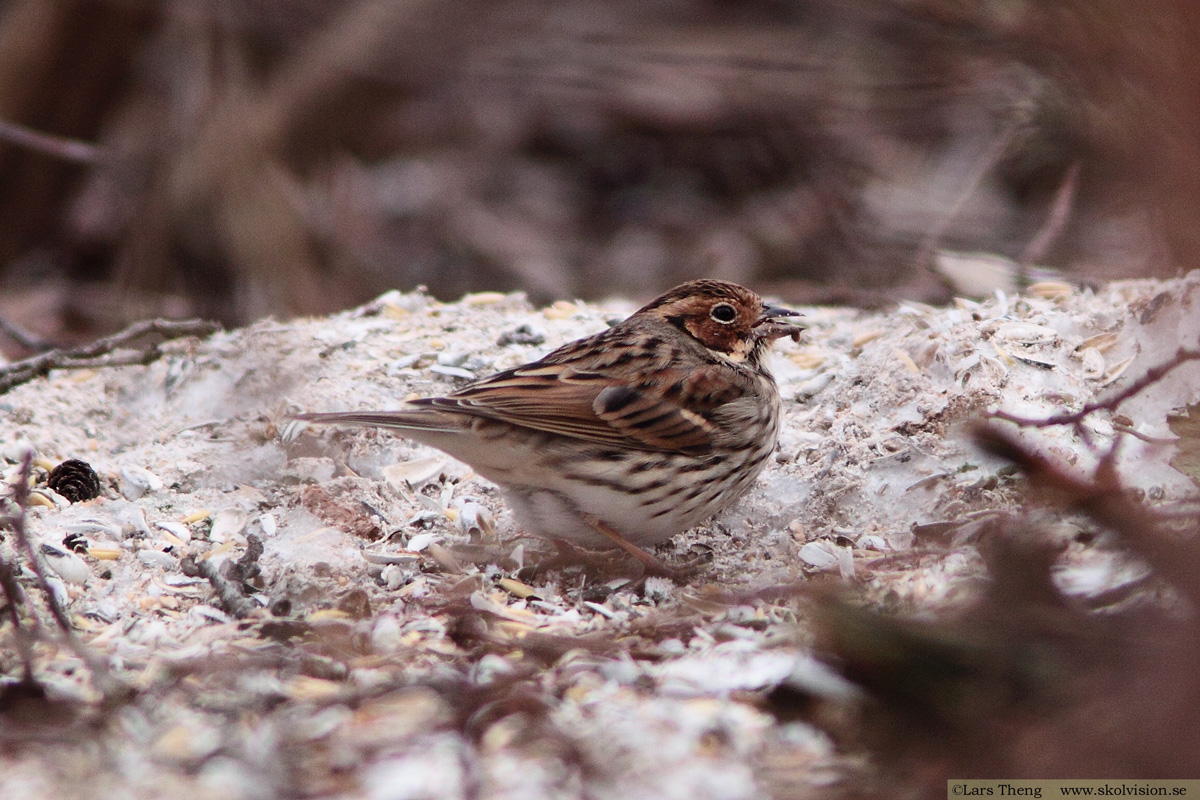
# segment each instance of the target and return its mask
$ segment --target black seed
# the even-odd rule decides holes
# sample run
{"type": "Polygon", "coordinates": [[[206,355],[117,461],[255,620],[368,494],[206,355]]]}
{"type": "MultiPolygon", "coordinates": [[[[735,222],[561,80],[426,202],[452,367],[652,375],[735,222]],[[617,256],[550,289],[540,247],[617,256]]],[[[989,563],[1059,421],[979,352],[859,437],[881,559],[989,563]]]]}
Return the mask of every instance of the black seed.
{"type": "Polygon", "coordinates": [[[545,342],[545,336],[539,332],[535,332],[529,324],[522,324],[512,331],[508,331],[501,334],[497,341],[497,345],[504,346],[510,344],[539,345],[545,342]]]}
{"type": "Polygon", "coordinates": [[[86,540],[80,532],[73,532],[67,534],[62,541],[63,545],[75,553],[84,554],[88,553],[88,545],[86,540]]]}

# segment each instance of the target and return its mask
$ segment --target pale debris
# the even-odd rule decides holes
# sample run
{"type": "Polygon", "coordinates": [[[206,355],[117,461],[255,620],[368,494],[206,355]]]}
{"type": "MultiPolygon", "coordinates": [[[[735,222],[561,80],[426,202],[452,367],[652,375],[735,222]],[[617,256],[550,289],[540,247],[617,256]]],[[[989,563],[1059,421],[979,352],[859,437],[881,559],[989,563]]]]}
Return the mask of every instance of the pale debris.
{"type": "MultiPolygon", "coordinates": [[[[262,620],[291,620],[318,641],[356,643],[368,653],[305,657],[305,675],[250,670],[227,687],[205,689],[202,709],[173,694],[152,711],[133,708],[110,735],[128,740],[68,757],[17,749],[0,758],[0,796],[61,795],[84,769],[98,794],[252,797],[290,791],[272,761],[303,740],[313,775],[356,775],[341,797],[464,795],[481,779],[487,797],[756,797],[762,789],[753,755],[760,747],[800,747],[814,778],[833,763],[820,735],[777,723],[730,694],[763,688],[809,661],[797,645],[780,651],[763,630],[794,630],[792,611],[767,606],[727,608],[694,590],[651,581],[641,595],[621,580],[580,596],[578,583],[526,581],[515,575],[529,555],[520,539],[501,548],[512,566],[459,562],[460,575],[435,566],[432,553],[513,536],[516,525],[494,487],[445,455],[383,432],[325,430],[301,445],[284,445],[275,434],[286,410],[393,409],[407,398],[451,392],[464,378],[518,365],[633,311],[634,303],[561,303],[535,310],[520,295],[480,294],[452,304],[394,291],[363,308],[324,319],[260,323],[197,343],[169,342],[166,358],[147,366],[53,375],[3,395],[0,408],[22,411],[0,429],[4,473],[30,447],[49,461],[83,457],[100,472],[107,495],[90,503],[30,509],[29,526],[39,540],[65,552],[66,536],[82,537],[91,552],[57,589],[87,643],[133,684],[152,693],[166,664],[194,665],[257,654],[269,661],[296,648],[286,628],[266,638],[218,609],[211,587],[179,573],[181,557],[239,559],[251,533],[263,540],[261,606],[286,598],[292,607],[262,620]],[[659,660],[647,667],[623,654],[565,653],[542,681],[563,691],[549,711],[551,723],[608,773],[592,775],[506,717],[474,747],[446,726],[451,710],[434,692],[375,693],[382,687],[455,675],[494,682],[526,666],[519,657],[489,655],[470,666],[441,604],[452,599],[490,622],[494,640],[518,645],[532,635],[584,642],[651,619],[656,605],[696,614],[697,627],[643,646],[659,660]],[[346,532],[345,520],[371,520],[379,539],[370,542],[346,532]],[[338,699],[349,691],[373,698],[352,711],[338,699]]],[[[747,589],[802,580],[817,569],[922,611],[969,593],[981,569],[969,536],[981,515],[1013,508],[1018,499],[1000,463],[975,451],[958,431],[988,407],[1036,417],[1072,410],[1120,388],[1194,340],[1200,327],[1200,274],[1169,281],[1120,282],[1097,292],[1052,287],[939,309],[909,303],[887,313],[805,308],[808,331],[800,344],[782,340],[773,359],[786,411],[779,452],[749,496],[711,523],[677,538],[667,558],[706,550],[714,560],[696,582],[747,589]],[[888,561],[943,528],[952,541],[950,553],[909,563],[888,561]]],[[[1120,408],[1140,434],[1170,438],[1165,412],[1200,400],[1200,366],[1191,363],[1120,408]]],[[[1137,580],[1141,571],[1102,548],[1075,543],[1055,573],[1064,589],[1088,597],[1137,580]]],[[[1118,466],[1123,478],[1158,501],[1194,495],[1194,485],[1167,465],[1168,447],[1126,437],[1118,466]]],[[[55,696],[96,698],[79,661],[62,650],[40,662],[40,677],[55,696]]],[[[1041,451],[1085,471],[1096,460],[1069,427],[1024,432],[1041,451]]],[[[1102,446],[1121,436],[1105,413],[1089,421],[1089,435],[1102,446]]]]}

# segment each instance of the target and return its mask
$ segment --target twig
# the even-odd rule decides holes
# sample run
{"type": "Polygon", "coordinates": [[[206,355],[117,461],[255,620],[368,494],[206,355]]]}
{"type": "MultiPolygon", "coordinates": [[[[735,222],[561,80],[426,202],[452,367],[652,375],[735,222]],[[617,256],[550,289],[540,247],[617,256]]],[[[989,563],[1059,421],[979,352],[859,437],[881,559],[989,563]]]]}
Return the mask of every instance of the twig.
{"type": "Polygon", "coordinates": [[[247,581],[261,574],[261,568],[258,562],[265,549],[261,539],[257,535],[251,534],[247,536],[247,548],[241,559],[236,562],[237,574],[243,582],[247,581]]]}
{"type": "Polygon", "coordinates": [[[1111,465],[1101,463],[1090,478],[1074,476],[1055,460],[1035,452],[1017,438],[1016,434],[994,425],[982,424],[975,430],[975,440],[984,450],[1013,462],[1025,472],[1033,485],[1056,500],[1058,505],[1075,509],[1087,515],[1097,523],[1117,532],[1133,551],[1147,561],[1154,571],[1184,593],[1193,604],[1200,603],[1200,583],[1194,571],[1196,521],[1194,516],[1186,519],[1192,523],[1189,536],[1181,536],[1168,526],[1180,519],[1151,511],[1131,498],[1111,465]]]}
{"type": "Polygon", "coordinates": [[[1099,410],[1116,410],[1121,403],[1157,382],[1174,370],[1187,362],[1200,359],[1200,349],[1179,348],[1172,359],[1148,370],[1143,376],[1109,398],[1088,403],[1077,411],[1055,415],[1040,419],[1024,417],[1001,410],[988,411],[984,413],[985,417],[1011,422],[1023,427],[1042,428],[1063,425],[1079,425],[1083,419],[1099,410]]]}
{"type": "Polygon", "coordinates": [[[971,171],[962,181],[962,189],[951,207],[933,226],[927,233],[923,240],[915,258],[915,266],[920,269],[932,269],[933,256],[951,224],[967,204],[989,172],[998,164],[1028,126],[1024,114],[1016,113],[1011,121],[993,138],[987,149],[975,163],[971,171]]]}
{"type": "Polygon", "coordinates": [[[1113,423],[1113,428],[1115,431],[1127,434],[1148,444],[1159,445],[1173,445],[1179,442],[1179,438],[1170,439],[1162,437],[1154,437],[1140,432],[1128,425],[1113,423]]]}
{"type": "Polygon", "coordinates": [[[0,586],[6,599],[5,610],[13,627],[13,634],[16,647],[22,662],[23,675],[22,682],[28,684],[35,682],[33,666],[32,634],[23,628],[20,617],[20,608],[23,603],[23,595],[17,582],[14,569],[0,553],[0,586]]]}
{"type": "Polygon", "coordinates": [[[40,353],[53,349],[54,345],[0,316],[0,331],[7,335],[10,339],[29,352],[40,353]]]}
{"type": "MultiPolygon", "coordinates": [[[[197,574],[209,581],[216,591],[222,607],[226,612],[239,619],[247,617],[256,606],[246,599],[239,585],[227,580],[220,572],[219,568],[210,560],[201,560],[196,563],[197,574]]],[[[189,574],[185,567],[184,574],[189,574]]]]}
{"type": "Polygon", "coordinates": [[[183,573],[191,577],[200,576],[208,580],[216,592],[221,605],[226,612],[239,619],[246,617],[259,607],[247,599],[243,587],[246,579],[259,573],[257,560],[264,550],[260,538],[250,534],[246,553],[238,562],[222,561],[219,565],[210,559],[197,559],[192,556],[185,557],[180,565],[183,573]]]}
{"type": "Polygon", "coordinates": [[[74,139],[43,133],[24,126],[0,119],[0,140],[48,155],[72,162],[91,165],[99,164],[103,159],[103,149],[89,143],[74,139]]]}
{"type": "Polygon", "coordinates": [[[1079,163],[1075,162],[1069,168],[1052,202],[1047,219],[1023,251],[1018,261],[1018,271],[1019,285],[1025,285],[1029,268],[1033,263],[1042,259],[1050,246],[1066,226],[1074,201],[1078,185],[1079,163]]]}
{"type": "Polygon", "coordinates": [[[220,330],[219,324],[208,320],[193,319],[180,321],[166,320],[150,320],[134,323],[121,332],[72,349],[57,349],[0,367],[0,395],[17,386],[47,374],[54,369],[96,368],[150,363],[162,356],[159,346],[163,341],[189,336],[206,336],[220,330]],[[127,356],[103,358],[119,348],[130,347],[137,339],[153,335],[158,338],[127,356]]]}
{"type": "Polygon", "coordinates": [[[3,519],[4,526],[12,530],[15,535],[19,547],[32,568],[37,584],[54,619],[60,629],[63,639],[74,654],[87,665],[96,680],[97,686],[106,699],[113,699],[123,687],[121,683],[112,677],[104,660],[95,656],[77,637],[68,616],[49,583],[47,568],[28,531],[26,524],[26,513],[30,492],[29,488],[32,471],[33,455],[31,450],[26,452],[18,470],[17,476],[11,484],[12,500],[17,510],[3,519]]]}

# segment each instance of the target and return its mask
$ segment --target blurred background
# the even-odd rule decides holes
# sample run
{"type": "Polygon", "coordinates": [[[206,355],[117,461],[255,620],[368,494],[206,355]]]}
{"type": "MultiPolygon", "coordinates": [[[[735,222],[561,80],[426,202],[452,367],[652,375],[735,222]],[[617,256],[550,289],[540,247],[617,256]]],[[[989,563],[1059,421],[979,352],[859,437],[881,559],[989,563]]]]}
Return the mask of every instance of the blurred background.
{"type": "Polygon", "coordinates": [[[619,294],[640,298],[699,274],[729,278],[803,302],[849,302],[873,307],[902,297],[938,303],[952,296],[937,265],[945,251],[993,253],[1020,276],[1029,265],[1053,266],[1073,281],[1168,275],[1195,267],[1200,243],[1200,4],[1177,0],[609,0],[0,0],[0,320],[0,349],[13,358],[43,339],[57,343],[93,337],[145,316],[203,315],[234,326],[260,317],[323,313],[362,302],[389,288],[422,285],[445,300],[473,290],[526,290],[534,301],[619,294]]]}

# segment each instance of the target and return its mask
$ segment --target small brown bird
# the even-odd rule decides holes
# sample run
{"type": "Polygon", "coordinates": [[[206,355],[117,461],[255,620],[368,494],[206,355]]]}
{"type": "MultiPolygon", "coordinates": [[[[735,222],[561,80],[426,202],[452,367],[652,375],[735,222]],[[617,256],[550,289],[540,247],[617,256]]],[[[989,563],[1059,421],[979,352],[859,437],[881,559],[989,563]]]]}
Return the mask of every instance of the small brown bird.
{"type": "Polygon", "coordinates": [[[395,428],[409,438],[447,452],[500,486],[523,529],[541,537],[584,545],[620,546],[650,566],[657,565],[640,547],[660,543],[723,510],[750,487],[776,445],[781,406],[774,379],[762,362],[773,340],[787,336],[797,339],[803,327],[778,320],[798,313],[764,304],[757,294],[734,283],[701,279],[673,288],[610,329],[565,345],[537,361],[477,381],[447,396],[419,399],[400,410],[299,414],[293,418],[304,421],[395,428]]]}

